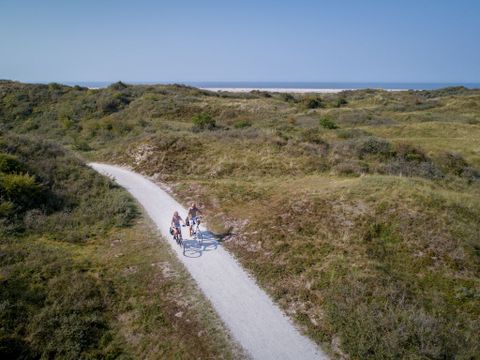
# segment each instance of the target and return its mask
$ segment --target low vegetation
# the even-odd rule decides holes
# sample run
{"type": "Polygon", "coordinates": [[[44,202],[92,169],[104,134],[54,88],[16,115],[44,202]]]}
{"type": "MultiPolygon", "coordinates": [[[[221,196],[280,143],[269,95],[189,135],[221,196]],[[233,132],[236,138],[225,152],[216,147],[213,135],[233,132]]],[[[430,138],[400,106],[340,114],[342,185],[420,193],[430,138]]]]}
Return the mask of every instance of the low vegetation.
{"type": "Polygon", "coordinates": [[[327,116],[323,116],[321,117],[320,118],[319,123],[323,128],[328,129],[335,129],[339,127],[327,116]]]}
{"type": "Polygon", "coordinates": [[[0,353],[3,359],[20,359],[57,358],[67,359],[130,358],[156,358],[231,357],[239,353],[232,348],[221,324],[179,264],[175,261],[166,244],[160,243],[151,226],[142,219],[135,204],[126,192],[88,168],[79,160],[58,146],[48,142],[8,135],[0,137],[0,307],[0,353]]]}
{"type": "Polygon", "coordinates": [[[215,129],[216,125],[215,121],[209,113],[199,113],[194,116],[192,120],[194,128],[193,129],[198,131],[203,130],[211,130],[215,129]]]}
{"type": "MultiPolygon", "coordinates": [[[[186,202],[194,198],[205,207],[209,224],[219,233],[224,243],[306,333],[335,356],[357,359],[414,358],[434,359],[479,357],[480,307],[480,150],[480,91],[461,87],[427,91],[388,92],[379,90],[346,91],[339,94],[216,93],[179,85],[159,86],[133,86],[120,83],[98,90],[56,85],[30,85],[3,81],[0,85],[0,115],[4,131],[33,134],[48,138],[74,150],[86,158],[125,164],[169,184],[177,197],[186,202]]],[[[126,199],[118,192],[115,209],[126,209],[104,217],[94,212],[96,221],[112,221],[91,226],[68,240],[70,244],[80,244],[109,226],[125,226],[135,220],[126,199]]],[[[5,194],[0,212],[8,214],[13,207],[26,216],[51,217],[44,212],[41,195],[32,205],[19,200],[13,203],[5,194]]],[[[45,220],[30,222],[43,225],[20,225],[9,217],[8,229],[41,233],[64,220],[51,238],[68,236],[60,230],[71,225],[60,217],[54,221],[45,220]]],[[[2,181],[22,184],[34,194],[49,182],[35,181],[27,177],[2,181]]],[[[15,167],[14,159],[0,159],[1,168],[15,167]]],[[[63,205],[61,195],[52,206],[63,205]]],[[[15,174],[31,174],[16,169],[15,174]]],[[[79,210],[80,220],[85,213],[79,210]]]]}

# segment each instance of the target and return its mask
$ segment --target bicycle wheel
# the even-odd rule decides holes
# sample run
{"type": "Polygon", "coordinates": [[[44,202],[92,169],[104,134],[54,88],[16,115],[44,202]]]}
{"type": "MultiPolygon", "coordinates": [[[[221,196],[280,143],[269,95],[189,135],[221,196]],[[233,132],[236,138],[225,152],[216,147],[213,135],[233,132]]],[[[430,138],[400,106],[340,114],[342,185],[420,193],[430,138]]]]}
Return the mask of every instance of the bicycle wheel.
{"type": "Polygon", "coordinates": [[[177,238],[176,241],[179,246],[182,246],[182,239],[181,235],[177,234],[177,238]]]}
{"type": "Polygon", "coordinates": [[[200,244],[204,243],[203,242],[203,235],[201,231],[197,225],[196,233],[197,239],[200,244]]]}

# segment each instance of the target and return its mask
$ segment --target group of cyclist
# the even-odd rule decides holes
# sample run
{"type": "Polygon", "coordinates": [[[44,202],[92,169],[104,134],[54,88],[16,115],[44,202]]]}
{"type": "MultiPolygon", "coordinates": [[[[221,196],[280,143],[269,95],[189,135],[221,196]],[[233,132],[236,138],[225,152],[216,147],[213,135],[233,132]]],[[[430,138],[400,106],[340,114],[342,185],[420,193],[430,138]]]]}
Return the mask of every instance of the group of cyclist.
{"type": "Polygon", "coordinates": [[[181,227],[183,222],[183,226],[189,226],[189,233],[191,237],[194,231],[194,227],[199,221],[199,215],[202,213],[194,201],[189,208],[185,222],[182,218],[177,211],[174,212],[171,223],[171,232],[174,238],[179,244],[182,239],[181,227]]]}

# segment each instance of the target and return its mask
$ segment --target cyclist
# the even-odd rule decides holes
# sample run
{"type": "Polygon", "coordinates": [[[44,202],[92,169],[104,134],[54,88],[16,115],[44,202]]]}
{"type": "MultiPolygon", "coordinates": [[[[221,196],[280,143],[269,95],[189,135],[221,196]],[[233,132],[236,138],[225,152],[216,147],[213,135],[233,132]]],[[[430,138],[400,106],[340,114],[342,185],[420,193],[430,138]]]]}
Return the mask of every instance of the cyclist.
{"type": "Polygon", "coordinates": [[[197,207],[195,202],[193,202],[188,210],[187,219],[188,220],[187,223],[189,224],[189,228],[190,236],[194,235],[193,234],[193,228],[196,223],[198,220],[198,214],[200,214],[202,213],[200,209],[197,207]]]}
{"type": "Polygon", "coordinates": [[[171,223],[171,227],[173,231],[173,235],[177,242],[178,243],[180,243],[181,238],[182,240],[181,227],[181,222],[185,223],[184,222],[183,220],[180,216],[178,212],[179,211],[175,211],[173,215],[171,223]]]}

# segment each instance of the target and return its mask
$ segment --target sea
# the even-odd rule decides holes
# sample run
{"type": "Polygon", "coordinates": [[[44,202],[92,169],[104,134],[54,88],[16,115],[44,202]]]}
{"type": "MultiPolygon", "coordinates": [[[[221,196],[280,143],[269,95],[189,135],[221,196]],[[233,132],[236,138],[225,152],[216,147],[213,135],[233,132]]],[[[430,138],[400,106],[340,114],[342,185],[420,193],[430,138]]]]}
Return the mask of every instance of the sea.
{"type": "MultiPolygon", "coordinates": [[[[393,91],[410,90],[431,90],[454,86],[462,86],[473,89],[480,89],[480,83],[443,83],[399,82],[245,82],[241,81],[225,82],[216,82],[212,81],[198,82],[165,82],[161,81],[143,82],[130,82],[126,81],[125,83],[132,84],[141,84],[145,85],[152,84],[182,84],[215,91],[247,91],[258,90],[262,91],[307,92],[337,92],[345,90],[368,89],[381,89],[393,91]]],[[[107,87],[113,83],[105,81],[70,81],[62,83],[72,86],[76,85],[91,88],[102,88],[107,87]]]]}

